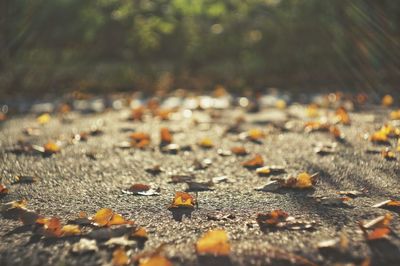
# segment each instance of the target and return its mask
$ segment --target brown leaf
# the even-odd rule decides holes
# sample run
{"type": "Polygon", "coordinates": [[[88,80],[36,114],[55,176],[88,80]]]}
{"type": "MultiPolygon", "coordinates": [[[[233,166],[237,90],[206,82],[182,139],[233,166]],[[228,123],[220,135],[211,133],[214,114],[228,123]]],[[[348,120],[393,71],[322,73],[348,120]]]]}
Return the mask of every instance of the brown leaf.
{"type": "Polygon", "coordinates": [[[173,139],[172,135],[169,129],[164,127],[160,129],[160,136],[161,142],[160,140],[160,145],[164,146],[172,143],[173,139]]]}
{"type": "Polygon", "coordinates": [[[3,196],[9,193],[9,191],[7,187],[3,184],[0,183],[0,196],[3,196]]]}
{"type": "Polygon", "coordinates": [[[241,146],[236,146],[231,148],[231,152],[236,155],[243,156],[248,154],[247,149],[246,151],[245,147],[241,146]]]}
{"type": "Polygon", "coordinates": [[[249,160],[242,163],[242,166],[247,167],[245,168],[253,169],[261,167],[264,165],[264,161],[261,155],[257,154],[253,157],[253,158],[249,160]]]}

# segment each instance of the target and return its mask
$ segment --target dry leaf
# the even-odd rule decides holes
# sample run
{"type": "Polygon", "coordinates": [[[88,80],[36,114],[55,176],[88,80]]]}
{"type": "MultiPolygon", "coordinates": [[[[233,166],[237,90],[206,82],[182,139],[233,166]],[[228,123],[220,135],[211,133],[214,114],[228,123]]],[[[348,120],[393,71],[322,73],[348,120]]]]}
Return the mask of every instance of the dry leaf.
{"type": "Polygon", "coordinates": [[[382,202],[381,202],[374,205],[372,207],[385,209],[396,212],[400,212],[400,201],[396,200],[387,200],[382,202]]]}
{"type": "Polygon", "coordinates": [[[228,240],[228,235],[224,230],[218,229],[216,230],[211,230],[206,233],[197,241],[196,246],[196,252],[200,255],[226,256],[230,254],[231,249],[228,240]]]}
{"type": "Polygon", "coordinates": [[[0,196],[3,196],[9,193],[9,191],[7,187],[3,184],[0,183],[0,196]]]}
{"type": "Polygon", "coordinates": [[[341,123],[345,125],[350,125],[350,119],[349,115],[347,111],[344,107],[339,107],[336,111],[336,119],[341,123]]]}
{"type": "Polygon", "coordinates": [[[265,166],[256,169],[256,173],[261,176],[266,176],[276,174],[280,174],[285,172],[285,171],[284,167],[280,166],[265,166]]]}
{"type": "Polygon", "coordinates": [[[41,115],[36,118],[36,121],[40,124],[42,125],[47,123],[49,122],[51,118],[50,114],[46,113],[45,113],[41,115]]]}
{"type": "Polygon", "coordinates": [[[135,108],[131,110],[131,113],[129,117],[129,120],[136,121],[142,121],[143,119],[144,111],[144,107],[142,106],[135,108]]]}
{"type": "Polygon", "coordinates": [[[231,152],[236,155],[243,156],[248,154],[247,149],[246,151],[245,147],[241,146],[236,146],[231,148],[231,152]]]}
{"type": "Polygon", "coordinates": [[[395,120],[400,120],[400,109],[393,111],[390,113],[390,119],[395,120]]]}
{"type": "Polygon", "coordinates": [[[41,226],[41,228],[37,231],[42,235],[48,237],[61,237],[62,235],[62,225],[60,219],[56,217],[51,217],[53,218],[39,218],[36,220],[36,224],[41,226]]]}
{"type": "Polygon", "coordinates": [[[61,232],[63,236],[70,236],[79,235],[81,234],[81,230],[79,226],[77,225],[65,225],[61,228],[61,232]]]}
{"type": "Polygon", "coordinates": [[[107,208],[103,208],[98,211],[95,215],[90,218],[95,226],[103,227],[106,226],[116,225],[129,224],[133,224],[133,222],[125,219],[120,214],[114,213],[111,209],[107,208]]]}
{"type": "Polygon", "coordinates": [[[206,149],[210,149],[210,148],[214,147],[213,141],[209,138],[205,138],[201,139],[198,143],[199,146],[206,149]]]}
{"type": "Polygon", "coordinates": [[[129,258],[125,251],[126,250],[122,247],[118,247],[113,253],[112,264],[114,266],[124,266],[129,264],[129,258]]]}
{"type": "Polygon", "coordinates": [[[389,160],[396,160],[396,156],[394,152],[389,150],[390,149],[386,149],[381,151],[381,155],[384,159],[389,160]]]}
{"type": "Polygon", "coordinates": [[[155,254],[155,255],[148,257],[140,259],[140,261],[139,266],[172,266],[173,264],[166,258],[158,254],[155,254]]]}
{"type": "Polygon", "coordinates": [[[315,174],[311,175],[305,172],[302,172],[304,173],[300,173],[297,177],[291,177],[287,179],[283,185],[285,187],[292,188],[305,189],[312,188],[313,186],[316,182],[316,178],[317,174],[315,174]]]}
{"type": "Polygon", "coordinates": [[[390,229],[386,227],[387,228],[377,228],[372,231],[372,232],[367,235],[367,240],[376,240],[380,239],[385,238],[389,235],[391,231],[390,229]]]}
{"type": "Polygon", "coordinates": [[[135,132],[130,135],[131,142],[131,146],[134,147],[142,149],[147,147],[150,143],[151,142],[149,134],[141,132],[135,132]]]}
{"type": "Polygon", "coordinates": [[[185,192],[176,192],[175,196],[169,208],[169,209],[182,208],[186,208],[193,209],[196,203],[195,199],[189,194],[185,192]]]}
{"type": "Polygon", "coordinates": [[[123,190],[124,193],[129,194],[137,195],[148,196],[159,195],[159,192],[156,190],[151,188],[149,185],[137,183],[138,184],[134,184],[127,190],[123,190]]]}
{"type": "Polygon", "coordinates": [[[160,136],[161,142],[160,140],[160,145],[164,146],[172,143],[173,139],[172,135],[168,128],[164,128],[166,127],[160,129],[160,136]]]}
{"type": "Polygon", "coordinates": [[[278,210],[274,210],[268,213],[264,214],[259,213],[257,216],[256,220],[260,227],[265,226],[276,226],[280,223],[285,222],[288,217],[289,217],[288,213],[285,212],[279,209],[278,210]]]}
{"type": "Polygon", "coordinates": [[[386,107],[387,107],[391,106],[394,102],[394,100],[392,96],[390,95],[385,95],[382,99],[382,105],[386,107]]]}
{"type": "Polygon", "coordinates": [[[246,132],[246,138],[254,142],[260,142],[265,136],[264,132],[260,129],[250,129],[250,130],[246,132]]]}
{"type": "Polygon", "coordinates": [[[212,182],[201,183],[199,182],[187,182],[188,187],[186,191],[189,192],[195,192],[206,191],[213,190],[209,187],[212,186],[212,182]]]}
{"type": "Polygon", "coordinates": [[[258,168],[263,166],[264,164],[264,162],[262,156],[258,154],[256,154],[253,158],[249,160],[242,163],[242,167],[243,166],[250,169],[258,168]]]}
{"type": "Polygon", "coordinates": [[[43,145],[44,151],[44,153],[48,154],[52,154],[57,153],[61,150],[60,149],[59,145],[54,142],[51,141],[47,142],[47,143],[43,145]]]}

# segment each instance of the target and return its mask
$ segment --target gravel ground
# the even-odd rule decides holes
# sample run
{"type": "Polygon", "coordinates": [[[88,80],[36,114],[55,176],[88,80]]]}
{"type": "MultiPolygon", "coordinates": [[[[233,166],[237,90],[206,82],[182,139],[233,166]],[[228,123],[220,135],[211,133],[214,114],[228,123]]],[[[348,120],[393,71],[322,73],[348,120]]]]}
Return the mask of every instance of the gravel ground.
{"type": "MultiPolygon", "coordinates": [[[[194,111],[192,118],[182,118],[177,115],[174,120],[164,121],[148,117],[142,122],[130,122],[125,120],[125,111],[112,110],[96,114],[86,114],[72,113],[73,120],[67,123],[56,117],[40,128],[41,135],[27,137],[22,134],[23,128],[37,125],[33,114],[12,117],[0,125],[0,173],[5,184],[10,184],[14,175],[37,175],[41,180],[32,184],[19,184],[9,185],[10,193],[0,199],[0,203],[26,198],[30,209],[38,210],[42,215],[59,217],[64,221],[75,218],[80,210],[93,215],[98,209],[108,207],[148,229],[149,238],[143,249],[135,246],[131,248],[132,254],[153,250],[165,242],[164,253],[175,265],[199,265],[204,264],[196,255],[193,245],[202,234],[210,229],[223,228],[228,232],[232,250],[229,259],[232,265],[276,265],[303,264],[294,255],[301,256],[318,265],[331,265],[335,263],[353,263],[358,266],[366,258],[371,258],[372,265],[400,265],[400,238],[394,234],[400,232],[398,214],[394,212],[391,227],[394,233],[388,239],[367,243],[359,228],[358,222],[374,218],[391,211],[370,207],[376,203],[390,198],[399,199],[400,192],[399,165],[397,160],[389,161],[376,154],[367,153],[366,149],[371,146],[363,134],[373,132],[387,120],[388,110],[372,107],[365,110],[351,113],[352,126],[339,126],[346,137],[346,141],[338,144],[336,153],[322,156],[313,152],[313,145],[319,142],[333,142],[329,134],[321,132],[307,134],[300,130],[283,131],[269,122],[275,120],[273,124],[281,124],[289,119],[286,113],[273,109],[266,109],[254,114],[246,113],[241,129],[260,128],[266,131],[267,135],[261,144],[240,140],[237,133],[224,135],[224,131],[242,111],[236,108],[212,112],[215,118],[209,119],[211,111],[194,111]],[[213,163],[206,169],[195,171],[196,181],[208,181],[213,177],[227,175],[230,182],[216,184],[213,191],[200,192],[198,196],[199,207],[192,212],[191,217],[184,217],[182,221],[176,221],[168,209],[175,192],[185,190],[186,184],[172,184],[169,177],[170,173],[187,173],[194,160],[210,158],[213,163]],[[300,191],[290,190],[277,193],[255,191],[254,188],[265,184],[268,178],[257,176],[255,171],[245,169],[240,164],[256,153],[261,154],[267,165],[284,165],[287,173],[282,176],[304,172],[319,173],[319,180],[313,191],[300,191]],[[64,145],[61,152],[48,157],[13,153],[8,150],[21,138],[42,145],[51,139],[70,139],[73,133],[90,129],[94,125],[101,126],[105,133],[100,136],[91,136],[86,142],[64,145]],[[300,219],[317,222],[312,230],[279,230],[272,232],[262,232],[255,221],[257,213],[269,211],[279,208],[300,219]],[[158,147],[159,129],[164,125],[174,132],[174,143],[192,145],[193,151],[182,151],[177,154],[162,153],[158,147]],[[310,196],[335,196],[339,190],[365,190],[365,194],[350,201],[347,207],[323,205],[310,196]],[[116,148],[117,143],[128,140],[129,129],[151,133],[153,142],[151,148],[145,150],[116,148]],[[332,252],[321,252],[316,246],[320,241],[334,238],[346,234],[350,245],[343,255],[332,252]],[[147,183],[162,188],[159,196],[134,196],[121,193],[121,189],[129,187],[133,183],[147,183]],[[228,149],[242,143],[251,154],[243,157],[233,155],[224,157],[217,154],[217,148],[228,149]],[[205,151],[195,144],[203,137],[211,137],[216,147],[205,151]],[[145,168],[159,163],[165,171],[155,176],[146,172],[145,168]],[[225,219],[209,220],[209,216],[216,213],[230,216],[225,219]],[[193,117],[197,117],[202,123],[193,123],[193,117]],[[87,156],[88,152],[94,154],[95,159],[87,156]]],[[[78,256],[69,252],[77,238],[49,241],[45,239],[32,241],[32,231],[14,230],[22,226],[19,221],[0,218],[0,265],[104,265],[110,262],[113,249],[101,248],[97,253],[86,253],[78,256]]],[[[290,118],[294,125],[301,120],[290,118]]]]}

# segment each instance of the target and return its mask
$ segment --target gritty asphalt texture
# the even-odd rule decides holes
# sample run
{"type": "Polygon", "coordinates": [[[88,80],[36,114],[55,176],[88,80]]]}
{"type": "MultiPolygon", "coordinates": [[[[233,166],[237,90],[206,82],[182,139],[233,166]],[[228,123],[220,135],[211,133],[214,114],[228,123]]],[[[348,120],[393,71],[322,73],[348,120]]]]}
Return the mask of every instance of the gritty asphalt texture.
{"type": "MultiPolygon", "coordinates": [[[[37,125],[34,114],[29,114],[12,117],[0,125],[0,174],[3,178],[3,183],[10,184],[14,175],[33,175],[41,178],[37,183],[8,185],[11,193],[0,199],[0,203],[26,198],[30,209],[38,210],[43,216],[58,216],[64,221],[76,218],[80,210],[92,215],[100,208],[110,208],[146,228],[150,235],[143,249],[132,247],[132,254],[156,249],[160,244],[165,243],[164,253],[175,265],[202,265],[195,253],[194,244],[203,233],[211,229],[222,228],[228,232],[232,249],[230,260],[233,265],[275,265],[272,250],[278,250],[304,257],[318,265],[331,265],[335,263],[360,263],[369,256],[373,265],[400,265],[400,239],[395,234],[381,243],[367,244],[358,226],[359,221],[371,219],[391,211],[370,207],[376,203],[391,198],[400,199],[400,171],[398,161],[387,161],[378,154],[370,154],[365,151],[371,144],[364,137],[364,133],[371,133],[387,121],[389,109],[370,107],[364,110],[351,113],[352,126],[339,126],[346,136],[346,143],[339,143],[336,153],[324,156],[316,155],[312,146],[318,142],[332,142],[332,137],[326,133],[305,134],[302,130],[284,132],[269,123],[270,114],[278,111],[266,109],[256,114],[245,114],[246,121],[242,125],[242,129],[261,128],[268,132],[262,144],[239,140],[237,134],[224,135],[224,131],[242,111],[237,108],[213,112],[219,115],[205,123],[194,123],[192,118],[163,121],[147,116],[144,122],[126,121],[126,111],[109,110],[103,113],[87,114],[74,113],[72,122],[64,123],[56,116],[47,124],[40,127],[41,135],[36,137],[27,137],[22,134],[23,128],[37,125]],[[194,160],[209,158],[213,161],[209,168],[195,171],[196,181],[208,181],[213,177],[227,175],[231,183],[217,183],[212,191],[200,192],[198,198],[199,208],[180,222],[173,219],[171,212],[167,209],[176,191],[183,191],[187,185],[170,183],[169,173],[187,173],[194,160]],[[255,172],[242,167],[240,163],[251,157],[255,153],[261,154],[267,165],[284,165],[288,175],[302,172],[319,173],[319,181],[313,191],[285,191],[280,193],[260,192],[253,189],[265,184],[268,178],[256,176],[255,172]],[[8,150],[21,138],[37,144],[43,144],[52,139],[70,139],[73,133],[88,130],[97,123],[104,131],[104,135],[89,137],[88,141],[63,146],[61,153],[48,157],[13,153],[8,150]],[[269,211],[279,208],[300,219],[313,220],[318,223],[313,230],[262,232],[255,222],[257,213],[269,211]],[[351,201],[348,208],[322,205],[309,195],[334,196],[340,190],[363,190],[369,192],[351,201]],[[162,153],[158,148],[160,126],[169,127],[174,133],[174,142],[183,145],[192,145],[193,150],[171,154],[162,153]],[[340,236],[343,232],[348,236],[350,246],[346,255],[322,254],[316,246],[318,242],[340,236]],[[114,146],[129,139],[129,129],[151,133],[153,141],[150,149],[120,149],[114,146]],[[121,190],[133,183],[148,183],[161,188],[161,195],[148,197],[123,194],[121,190]],[[244,157],[232,156],[223,157],[217,154],[217,148],[227,149],[242,143],[252,154],[244,157]],[[203,137],[211,137],[216,147],[206,150],[197,146],[196,142],[203,137]],[[145,168],[159,163],[166,171],[156,176],[146,173],[145,168]],[[232,216],[218,221],[210,220],[206,216],[215,213],[232,216]],[[85,155],[89,152],[95,154],[95,160],[85,155]]],[[[30,241],[32,231],[15,231],[22,223],[0,217],[0,265],[104,265],[110,262],[113,249],[101,248],[99,252],[75,255],[70,252],[71,246],[78,239],[51,241],[30,241]]],[[[391,212],[394,216],[391,226],[394,232],[400,233],[400,225],[397,213],[391,212]]],[[[200,120],[209,117],[207,111],[195,111],[194,116],[198,115],[200,120]]],[[[275,124],[297,119],[282,117],[282,113],[278,113],[281,117],[275,124]]],[[[280,265],[287,265],[291,262],[282,260],[280,265]]]]}

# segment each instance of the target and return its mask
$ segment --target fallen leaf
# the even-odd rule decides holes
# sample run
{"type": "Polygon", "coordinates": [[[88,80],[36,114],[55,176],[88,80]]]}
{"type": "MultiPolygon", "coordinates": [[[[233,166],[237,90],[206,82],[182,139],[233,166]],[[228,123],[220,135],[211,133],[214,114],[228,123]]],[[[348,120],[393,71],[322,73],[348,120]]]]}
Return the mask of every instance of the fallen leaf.
{"type": "Polygon", "coordinates": [[[231,152],[236,155],[243,156],[248,154],[247,149],[246,151],[245,147],[241,146],[236,146],[231,148],[231,152]]]}
{"type": "Polygon", "coordinates": [[[131,110],[131,113],[128,119],[132,121],[141,121],[143,120],[144,112],[144,107],[142,106],[135,108],[131,110]]]}
{"type": "Polygon", "coordinates": [[[81,230],[79,226],[77,225],[64,225],[61,229],[62,236],[70,236],[79,235],[81,234],[81,230]]]}
{"type": "Polygon", "coordinates": [[[173,139],[172,135],[169,129],[164,127],[160,129],[160,145],[163,146],[167,145],[172,143],[173,139]]]}
{"type": "Polygon", "coordinates": [[[315,174],[311,175],[305,172],[302,173],[301,173],[296,177],[289,177],[282,186],[290,188],[307,189],[312,188],[313,186],[316,182],[316,178],[317,174],[315,174]]]}
{"type": "Polygon", "coordinates": [[[389,150],[390,149],[386,149],[381,151],[381,155],[384,159],[389,160],[396,160],[396,156],[394,152],[389,150]]]}
{"type": "Polygon", "coordinates": [[[130,238],[131,237],[134,239],[142,241],[146,241],[148,239],[148,235],[147,230],[143,227],[139,227],[131,234],[130,238]]]}
{"type": "Polygon", "coordinates": [[[189,194],[185,192],[176,192],[175,196],[169,208],[168,209],[185,208],[193,209],[196,203],[195,199],[189,194]]]}
{"type": "Polygon", "coordinates": [[[155,255],[148,257],[140,259],[139,266],[172,266],[173,264],[166,258],[160,255],[156,254],[155,255]]]}
{"type": "Polygon", "coordinates": [[[131,146],[134,147],[142,149],[145,148],[150,145],[151,140],[150,139],[150,135],[146,133],[140,132],[134,132],[129,136],[131,140],[131,146]]]}
{"type": "Polygon", "coordinates": [[[213,141],[209,138],[204,138],[202,139],[198,142],[198,144],[199,146],[206,149],[210,149],[210,148],[214,147],[214,145],[213,141]]]}
{"type": "Polygon", "coordinates": [[[288,213],[285,212],[279,209],[278,210],[274,210],[268,213],[263,214],[261,213],[258,214],[256,220],[260,227],[265,226],[274,226],[274,227],[281,223],[287,221],[285,220],[289,217],[288,213]]]}
{"type": "Polygon", "coordinates": [[[130,260],[123,247],[119,247],[113,252],[112,265],[115,266],[123,266],[128,265],[130,260]]]}
{"type": "Polygon", "coordinates": [[[0,196],[3,196],[9,193],[9,191],[7,187],[3,184],[0,183],[0,196]]]}
{"type": "Polygon", "coordinates": [[[137,183],[138,184],[133,184],[129,189],[125,190],[123,190],[124,193],[129,194],[137,195],[148,196],[159,195],[159,192],[156,190],[151,188],[149,185],[137,183]]]}
{"type": "Polygon", "coordinates": [[[276,166],[272,165],[273,166],[264,166],[256,169],[256,173],[261,176],[265,176],[278,174],[285,173],[285,171],[284,167],[280,166],[276,166]]]}
{"type": "Polygon", "coordinates": [[[372,231],[372,232],[367,235],[367,240],[371,241],[372,240],[376,240],[380,239],[385,238],[390,234],[391,230],[388,228],[377,228],[372,231]]]}
{"type": "Polygon", "coordinates": [[[265,136],[264,132],[260,129],[251,129],[247,131],[245,135],[247,139],[248,139],[254,142],[260,142],[265,136]]]}
{"type": "Polygon", "coordinates": [[[259,225],[261,230],[264,231],[272,229],[273,230],[277,229],[300,230],[310,230],[317,224],[314,220],[310,221],[298,219],[294,217],[287,215],[289,214],[279,209],[266,213],[258,213],[256,220],[259,225]]]}
{"type": "Polygon", "coordinates": [[[242,166],[247,167],[245,168],[253,169],[261,167],[265,164],[264,163],[262,156],[258,154],[256,154],[253,158],[249,160],[242,163],[242,166]]]}
{"type": "Polygon", "coordinates": [[[50,114],[49,113],[45,113],[41,115],[36,118],[36,120],[39,124],[43,125],[49,122],[51,118],[50,114]]]}
{"type": "Polygon", "coordinates": [[[58,217],[47,218],[41,217],[43,218],[39,218],[36,220],[36,224],[42,226],[38,229],[38,233],[44,236],[49,237],[61,237],[62,235],[62,226],[61,221],[58,217]]]}
{"type": "Polygon", "coordinates": [[[133,224],[133,222],[125,219],[120,214],[116,213],[114,213],[111,209],[107,208],[103,208],[96,212],[96,214],[90,218],[95,226],[103,227],[108,226],[116,225],[129,224],[133,224]]]}
{"type": "Polygon", "coordinates": [[[396,200],[385,200],[385,201],[378,203],[372,206],[372,207],[385,209],[396,212],[400,213],[400,201],[396,200]]]}
{"type": "Polygon", "coordinates": [[[231,249],[228,239],[227,233],[224,230],[218,229],[216,230],[211,230],[206,233],[197,241],[196,246],[196,250],[197,254],[202,255],[225,256],[229,256],[231,249]]]}
{"type": "Polygon", "coordinates": [[[347,111],[344,107],[339,107],[336,111],[336,119],[341,123],[345,125],[350,125],[350,117],[347,111]]]}
{"type": "Polygon", "coordinates": [[[49,154],[54,154],[60,152],[60,148],[58,144],[54,142],[50,141],[48,142],[47,143],[43,145],[44,151],[44,153],[49,154]]]}
{"type": "Polygon", "coordinates": [[[388,107],[392,105],[394,101],[393,97],[390,95],[385,95],[382,99],[382,105],[386,107],[388,107]]]}
{"type": "Polygon", "coordinates": [[[395,120],[400,120],[400,109],[393,111],[390,113],[390,119],[395,120]]]}

